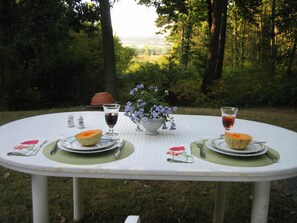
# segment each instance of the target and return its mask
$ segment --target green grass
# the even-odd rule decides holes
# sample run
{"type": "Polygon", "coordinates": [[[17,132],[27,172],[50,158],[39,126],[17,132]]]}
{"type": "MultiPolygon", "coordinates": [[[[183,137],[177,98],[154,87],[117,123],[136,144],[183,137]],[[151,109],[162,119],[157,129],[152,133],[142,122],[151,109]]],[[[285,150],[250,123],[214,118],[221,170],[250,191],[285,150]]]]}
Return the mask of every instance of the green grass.
{"type": "MultiPolygon", "coordinates": [[[[134,214],[141,215],[141,223],[176,222],[212,222],[214,202],[215,184],[211,182],[194,182],[160,181],[120,180],[88,179],[84,179],[84,191],[85,216],[83,222],[92,222],[117,223],[124,222],[127,215],[134,214]]],[[[32,222],[31,183],[30,175],[17,172],[0,167],[0,222],[32,222]]],[[[272,184],[268,222],[296,222],[297,216],[297,207],[296,178],[289,180],[274,181],[272,184]]],[[[49,202],[50,222],[73,222],[72,191],[72,178],[52,177],[49,180],[49,202]]],[[[251,183],[228,183],[228,198],[226,202],[225,223],[242,223],[249,222],[252,202],[252,194],[253,188],[251,183]]],[[[297,132],[297,109],[256,108],[254,109],[239,109],[238,118],[259,121],[280,126],[297,132]]],[[[14,120],[34,115],[57,112],[81,110],[82,108],[65,109],[36,111],[8,112],[0,112],[0,125],[14,120]]],[[[207,115],[219,115],[219,109],[199,108],[179,108],[177,113],[207,115]]]]}

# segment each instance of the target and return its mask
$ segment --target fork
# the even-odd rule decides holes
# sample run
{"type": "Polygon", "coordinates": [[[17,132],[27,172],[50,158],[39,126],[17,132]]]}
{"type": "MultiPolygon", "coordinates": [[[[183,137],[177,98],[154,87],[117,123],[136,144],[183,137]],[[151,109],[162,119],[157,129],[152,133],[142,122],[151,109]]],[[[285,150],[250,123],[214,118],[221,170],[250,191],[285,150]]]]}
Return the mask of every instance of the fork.
{"type": "Polygon", "coordinates": [[[204,159],[205,157],[206,159],[206,155],[204,151],[202,142],[200,140],[195,142],[197,147],[200,149],[200,157],[204,159]]]}

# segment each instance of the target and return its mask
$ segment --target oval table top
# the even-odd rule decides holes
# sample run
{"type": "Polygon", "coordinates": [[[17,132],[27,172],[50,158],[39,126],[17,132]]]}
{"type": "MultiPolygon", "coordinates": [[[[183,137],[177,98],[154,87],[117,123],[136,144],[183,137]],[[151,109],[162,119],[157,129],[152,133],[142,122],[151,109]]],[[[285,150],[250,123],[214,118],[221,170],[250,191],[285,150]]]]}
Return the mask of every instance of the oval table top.
{"type": "Polygon", "coordinates": [[[218,137],[225,132],[221,122],[221,117],[215,116],[183,115],[173,115],[178,129],[173,131],[160,129],[158,135],[147,135],[142,131],[136,131],[136,125],[121,112],[114,130],[119,132],[119,136],[134,145],[134,152],[126,158],[104,163],[84,165],[62,163],[49,159],[40,151],[34,156],[29,157],[13,156],[7,156],[7,152],[11,151],[14,146],[23,140],[45,138],[51,143],[58,139],[75,135],[79,132],[91,129],[102,129],[104,133],[109,129],[105,122],[104,113],[96,111],[83,111],[81,112],[73,112],[57,113],[35,116],[11,122],[0,127],[0,164],[8,168],[25,173],[49,176],[83,177],[102,178],[135,179],[172,180],[207,181],[265,181],[283,179],[297,176],[297,133],[283,128],[259,122],[237,119],[231,132],[240,132],[252,135],[254,140],[267,141],[266,145],[277,151],[280,156],[279,161],[270,165],[255,167],[242,167],[213,163],[194,156],[194,163],[168,163],[166,152],[170,148],[176,146],[183,146],[188,147],[200,137],[206,139],[218,137]],[[67,119],[69,114],[73,114],[76,125],[79,115],[84,118],[85,129],[67,127],[67,119]]]}

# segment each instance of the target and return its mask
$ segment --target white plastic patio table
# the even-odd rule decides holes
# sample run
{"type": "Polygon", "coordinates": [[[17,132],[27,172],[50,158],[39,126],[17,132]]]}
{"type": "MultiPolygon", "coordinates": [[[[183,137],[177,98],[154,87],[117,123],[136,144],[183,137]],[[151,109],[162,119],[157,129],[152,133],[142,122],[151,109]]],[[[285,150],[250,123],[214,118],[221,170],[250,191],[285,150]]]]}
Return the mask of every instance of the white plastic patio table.
{"type": "Polygon", "coordinates": [[[159,180],[200,181],[217,181],[216,202],[214,209],[214,222],[223,222],[224,212],[224,202],[226,186],[226,182],[254,182],[254,194],[251,218],[251,222],[267,222],[270,192],[270,181],[288,178],[297,176],[297,133],[286,129],[271,125],[247,120],[237,119],[232,131],[237,132],[242,132],[252,135],[255,140],[265,140],[268,146],[278,151],[280,155],[279,163],[260,167],[239,167],[216,164],[194,157],[194,163],[189,164],[177,163],[170,163],[166,161],[166,151],[173,146],[188,146],[199,137],[206,138],[215,138],[224,132],[220,117],[212,116],[186,115],[174,115],[177,127],[176,131],[160,130],[160,134],[152,136],[135,130],[135,125],[121,112],[115,130],[119,132],[119,136],[130,142],[134,145],[135,151],[127,158],[103,164],[89,165],[75,165],[61,163],[47,159],[41,151],[36,155],[31,157],[7,156],[7,152],[11,151],[14,145],[25,139],[45,138],[50,142],[57,140],[58,138],[70,136],[85,130],[98,128],[107,131],[103,112],[92,111],[86,112],[57,113],[30,117],[6,124],[0,127],[0,164],[7,168],[32,175],[32,182],[33,222],[48,222],[49,215],[48,208],[48,199],[47,176],[73,177],[74,213],[74,219],[79,220],[83,216],[82,193],[82,183],[80,178],[130,179],[159,180]],[[84,117],[85,129],[67,128],[67,118],[69,114],[73,115],[76,122],[79,115],[84,117]]]}

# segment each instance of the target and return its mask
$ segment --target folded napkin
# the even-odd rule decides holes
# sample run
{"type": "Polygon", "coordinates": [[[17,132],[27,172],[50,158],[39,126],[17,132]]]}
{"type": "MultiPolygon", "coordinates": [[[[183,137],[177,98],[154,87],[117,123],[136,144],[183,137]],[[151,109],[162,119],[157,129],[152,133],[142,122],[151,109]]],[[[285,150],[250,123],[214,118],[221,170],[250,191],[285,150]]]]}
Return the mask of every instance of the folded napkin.
{"type": "Polygon", "coordinates": [[[31,140],[26,140],[21,142],[14,146],[12,151],[7,154],[9,155],[21,155],[28,156],[35,155],[39,150],[46,142],[48,140],[44,139],[35,139],[31,140]]]}
{"type": "Polygon", "coordinates": [[[175,146],[177,147],[172,147],[166,152],[167,156],[167,161],[170,162],[176,162],[189,163],[193,163],[194,161],[191,152],[192,151],[188,148],[183,147],[185,146],[175,146]]]}

